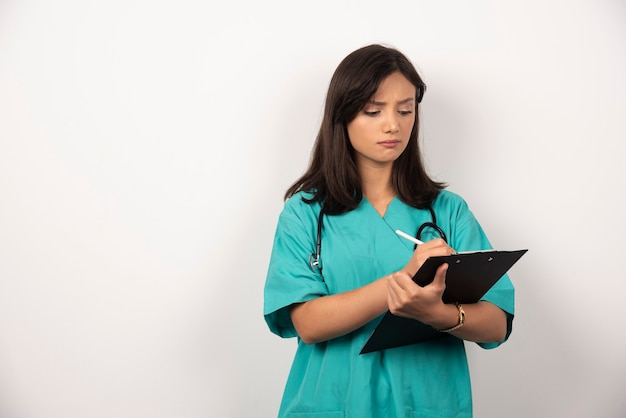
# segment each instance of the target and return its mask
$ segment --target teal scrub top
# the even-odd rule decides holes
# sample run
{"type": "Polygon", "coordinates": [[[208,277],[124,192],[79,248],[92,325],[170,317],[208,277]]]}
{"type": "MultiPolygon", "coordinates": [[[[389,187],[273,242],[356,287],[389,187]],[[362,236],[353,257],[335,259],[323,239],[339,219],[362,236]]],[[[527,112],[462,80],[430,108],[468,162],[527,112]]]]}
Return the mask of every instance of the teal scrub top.
{"type": "MultiPolygon", "coordinates": [[[[373,417],[472,417],[471,387],[464,343],[460,338],[452,337],[360,355],[360,351],[381,317],[344,336],[320,343],[307,345],[298,338],[298,346],[280,406],[279,417],[373,417]]],[[[365,198],[356,209],[344,214],[324,217],[321,254],[322,274],[311,269],[309,259],[314,252],[320,203],[306,204],[300,197],[311,197],[301,192],[287,200],[279,217],[264,290],[264,317],[271,331],[282,337],[298,337],[289,315],[289,306],[323,296],[349,291],[363,286],[404,267],[414,251],[414,244],[394,233],[397,229],[414,234],[422,223],[432,221],[430,212],[408,206],[396,197],[390,203],[383,218],[365,198]]],[[[462,198],[444,189],[433,203],[438,225],[448,236],[449,245],[457,251],[487,250],[492,248],[483,230],[462,198]]],[[[514,311],[514,287],[506,274],[490,290],[483,298],[504,310],[512,320],[514,311]]],[[[424,241],[440,237],[429,227],[421,236],[424,241]]],[[[485,348],[496,348],[500,343],[479,344],[485,348]]]]}

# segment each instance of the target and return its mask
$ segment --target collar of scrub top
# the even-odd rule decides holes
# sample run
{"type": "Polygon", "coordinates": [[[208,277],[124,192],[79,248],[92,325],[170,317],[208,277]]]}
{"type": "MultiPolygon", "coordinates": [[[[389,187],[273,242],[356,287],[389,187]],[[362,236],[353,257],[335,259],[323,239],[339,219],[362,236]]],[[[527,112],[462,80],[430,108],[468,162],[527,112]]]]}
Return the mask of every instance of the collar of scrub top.
{"type": "MultiPolygon", "coordinates": [[[[325,213],[325,206],[323,205],[318,216],[316,241],[315,248],[315,252],[310,255],[309,260],[311,270],[314,272],[322,273],[321,254],[321,240],[323,225],[323,217],[325,213]]],[[[443,240],[447,243],[447,237],[445,233],[437,224],[435,213],[431,205],[428,209],[432,217],[432,221],[423,223],[418,229],[415,237],[420,240],[423,231],[427,228],[431,228],[435,230],[443,240]]]]}

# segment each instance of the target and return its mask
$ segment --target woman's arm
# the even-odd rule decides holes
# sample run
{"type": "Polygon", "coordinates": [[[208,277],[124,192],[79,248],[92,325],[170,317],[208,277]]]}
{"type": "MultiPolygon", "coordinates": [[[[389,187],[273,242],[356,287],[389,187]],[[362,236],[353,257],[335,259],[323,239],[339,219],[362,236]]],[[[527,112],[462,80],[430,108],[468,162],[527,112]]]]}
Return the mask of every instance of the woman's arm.
{"type": "MultiPolygon", "coordinates": [[[[421,287],[413,282],[410,275],[403,271],[397,272],[389,276],[389,298],[388,305],[391,312],[396,315],[417,319],[438,329],[446,329],[457,325],[459,321],[458,308],[453,304],[444,304],[441,297],[445,288],[445,274],[448,266],[444,264],[437,271],[435,278],[431,284],[421,287]]],[[[505,339],[507,328],[506,313],[490,302],[482,301],[477,303],[462,305],[465,313],[465,321],[463,326],[450,333],[465,340],[484,343],[491,342],[499,342],[505,339]]]]}
{"type": "Polygon", "coordinates": [[[344,335],[362,326],[387,310],[387,276],[365,286],[348,292],[320,297],[303,303],[292,305],[291,314],[292,321],[300,337],[305,343],[310,344],[321,342],[344,335]]]}
{"type": "MultiPolygon", "coordinates": [[[[507,332],[507,322],[506,313],[497,306],[488,301],[482,301],[474,304],[462,305],[465,312],[465,321],[464,326],[450,333],[459,338],[470,341],[482,343],[493,342],[500,342],[504,340],[507,332]]],[[[452,305],[456,311],[456,306],[452,305]]]]}
{"type": "MultiPolygon", "coordinates": [[[[291,319],[298,334],[305,343],[310,344],[321,342],[344,335],[355,330],[369,322],[389,309],[389,289],[388,280],[397,273],[386,276],[360,288],[334,295],[324,296],[299,304],[294,304],[291,308],[291,319]]],[[[403,270],[412,283],[408,272],[415,273],[428,257],[440,255],[450,255],[453,251],[442,239],[437,239],[418,246],[413,255],[403,270]]]]}

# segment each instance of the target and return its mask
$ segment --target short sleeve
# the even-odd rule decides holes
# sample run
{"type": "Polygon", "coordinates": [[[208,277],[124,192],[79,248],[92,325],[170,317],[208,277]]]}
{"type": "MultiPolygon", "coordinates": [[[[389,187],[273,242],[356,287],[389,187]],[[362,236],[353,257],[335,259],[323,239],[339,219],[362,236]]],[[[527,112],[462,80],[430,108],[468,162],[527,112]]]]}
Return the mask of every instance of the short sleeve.
{"type": "Polygon", "coordinates": [[[264,290],[264,319],[272,332],[282,337],[295,337],[297,333],[292,323],[289,308],[293,304],[305,302],[328,294],[328,289],[323,280],[321,273],[313,270],[310,265],[310,255],[314,253],[317,227],[317,213],[319,213],[319,205],[312,205],[302,202],[299,196],[295,195],[288,200],[279,217],[274,239],[264,290]]]}
{"type": "MultiPolygon", "coordinates": [[[[454,225],[451,246],[460,252],[465,251],[477,251],[493,249],[483,229],[469,208],[464,200],[457,196],[458,201],[456,205],[455,215],[456,220],[451,224],[454,225]]],[[[497,306],[505,312],[507,316],[507,332],[503,341],[492,343],[479,343],[480,346],[487,349],[494,348],[505,342],[511,333],[514,314],[514,287],[508,275],[504,274],[481,299],[481,301],[487,301],[497,306]]]]}

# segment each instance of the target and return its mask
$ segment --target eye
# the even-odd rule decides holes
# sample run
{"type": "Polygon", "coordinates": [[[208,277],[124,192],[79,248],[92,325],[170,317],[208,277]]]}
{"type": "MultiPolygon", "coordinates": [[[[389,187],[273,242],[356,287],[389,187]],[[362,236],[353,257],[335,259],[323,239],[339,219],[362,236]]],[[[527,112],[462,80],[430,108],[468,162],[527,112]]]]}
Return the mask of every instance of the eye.
{"type": "Polygon", "coordinates": [[[403,110],[398,112],[402,115],[409,115],[413,113],[413,111],[411,110],[403,110]]]}
{"type": "Polygon", "coordinates": [[[378,115],[381,112],[379,111],[366,111],[364,110],[363,112],[365,115],[373,117],[374,116],[378,115]]]}

